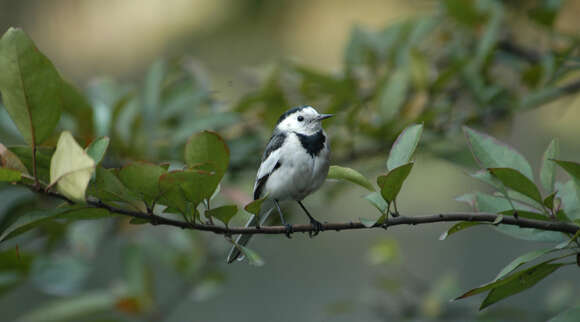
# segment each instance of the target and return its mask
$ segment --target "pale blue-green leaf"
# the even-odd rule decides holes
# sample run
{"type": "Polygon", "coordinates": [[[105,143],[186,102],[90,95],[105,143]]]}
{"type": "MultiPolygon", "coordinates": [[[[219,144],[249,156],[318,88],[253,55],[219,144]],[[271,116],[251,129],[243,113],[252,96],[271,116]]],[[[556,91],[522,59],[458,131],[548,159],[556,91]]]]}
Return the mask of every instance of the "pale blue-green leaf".
{"type": "Polygon", "coordinates": [[[386,213],[388,206],[387,202],[384,199],[379,192],[373,192],[363,197],[367,200],[376,208],[378,209],[381,214],[382,214],[386,213]]]}
{"type": "Polygon", "coordinates": [[[575,220],[580,219],[580,188],[577,183],[574,182],[574,180],[570,180],[565,183],[557,182],[555,186],[557,192],[556,197],[561,200],[561,208],[571,220],[575,220]]]}
{"type": "Polygon", "coordinates": [[[494,281],[496,281],[502,278],[516,269],[520,266],[527,263],[532,261],[544,255],[557,250],[553,248],[546,248],[548,249],[536,250],[532,251],[524,254],[516,258],[502,269],[495,278],[494,281]]]}
{"type": "Polygon", "coordinates": [[[357,171],[350,168],[334,165],[330,167],[328,174],[327,179],[336,179],[348,181],[357,184],[362,187],[370,191],[376,191],[372,185],[368,180],[368,179],[361,174],[357,171]]]}
{"type": "Polygon", "coordinates": [[[559,143],[558,139],[553,139],[548,146],[542,157],[542,163],[539,177],[544,192],[549,193],[553,192],[554,190],[555,179],[556,171],[555,163],[550,159],[557,159],[559,156],[559,143]]]}
{"type": "Polygon", "coordinates": [[[470,149],[475,158],[480,164],[481,168],[494,168],[505,167],[515,169],[519,171],[529,179],[533,181],[533,175],[531,167],[525,158],[521,154],[511,147],[486,134],[474,130],[464,126],[463,129],[468,141],[470,149]]]}
{"type": "MultiPolygon", "coordinates": [[[[521,228],[517,226],[500,224],[494,227],[495,229],[512,237],[520,239],[547,242],[560,242],[564,240],[565,236],[558,232],[545,231],[531,228],[521,228]]],[[[508,200],[504,198],[477,192],[476,195],[476,200],[477,210],[482,212],[497,213],[512,213],[513,210],[508,200]]],[[[534,209],[521,205],[516,202],[512,202],[518,211],[534,211],[534,209]]]]}
{"type": "Polygon", "coordinates": [[[85,150],[90,157],[94,160],[97,165],[101,162],[104,156],[109,145],[110,140],[109,137],[104,136],[106,137],[100,137],[92,141],[89,145],[85,150]]]}
{"type": "Polygon", "coordinates": [[[416,124],[408,127],[403,130],[394,143],[389,154],[387,162],[387,169],[390,171],[405,164],[409,163],[414,152],[420,140],[423,129],[423,124],[416,124]]]}

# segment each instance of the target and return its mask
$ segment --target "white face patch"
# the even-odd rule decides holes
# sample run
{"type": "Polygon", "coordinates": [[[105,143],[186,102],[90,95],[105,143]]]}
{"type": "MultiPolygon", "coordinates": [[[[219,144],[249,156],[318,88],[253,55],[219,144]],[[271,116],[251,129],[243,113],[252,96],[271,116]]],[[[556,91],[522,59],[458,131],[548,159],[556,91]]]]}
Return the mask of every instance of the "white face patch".
{"type": "Polygon", "coordinates": [[[321,122],[318,118],[320,114],[311,106],[306,107],[288,115],[284,120],[277,125],[277,128],[282,131],[295,132],[303,134],[310,135],[315,133],[322,129],[321,122]]]}

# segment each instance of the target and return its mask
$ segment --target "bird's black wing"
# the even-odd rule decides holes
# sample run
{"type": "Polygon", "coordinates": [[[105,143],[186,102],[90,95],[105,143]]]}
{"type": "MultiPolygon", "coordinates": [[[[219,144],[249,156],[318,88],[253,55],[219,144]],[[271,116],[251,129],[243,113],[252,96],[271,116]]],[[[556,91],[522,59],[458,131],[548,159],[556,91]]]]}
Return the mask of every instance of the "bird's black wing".
{"type": "Polygon", "coordinates": [[[263,154],[260,166],[258,170],[254,187],[254,200],[259,199],[261,196],[264,187],[271,173],[273,172],[281,166],[280,159],[280,149],[284,143],[287,137],[286,133],[280,132],[274,132],[263,154]]]}

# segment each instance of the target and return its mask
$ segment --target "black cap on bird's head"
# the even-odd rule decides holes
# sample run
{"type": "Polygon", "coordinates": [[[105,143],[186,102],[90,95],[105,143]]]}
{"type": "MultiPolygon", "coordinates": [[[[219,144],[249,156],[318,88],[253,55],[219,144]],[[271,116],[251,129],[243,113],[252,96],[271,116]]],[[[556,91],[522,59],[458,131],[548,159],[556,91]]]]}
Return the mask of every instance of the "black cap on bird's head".
{"type": "Polygon", "coordinates": [[[305,133],[305,134],[317,132],[321,129],[321,121],[334,115],[330,114],[321,114],[312,107],[310,106],[298,106],[290,109],[281,115],[276,125],[276,129],[282,131],[290,131],[300,133],[305,133]]]}

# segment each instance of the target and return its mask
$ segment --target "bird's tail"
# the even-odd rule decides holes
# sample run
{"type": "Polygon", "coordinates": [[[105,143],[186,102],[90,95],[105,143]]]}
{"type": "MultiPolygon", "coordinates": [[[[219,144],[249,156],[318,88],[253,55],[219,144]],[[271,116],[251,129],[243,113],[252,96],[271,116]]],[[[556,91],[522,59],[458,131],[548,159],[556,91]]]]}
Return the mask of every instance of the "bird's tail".
{"type": "MultiPolygon", "coordinates": [[[[241,262],[244,258],[244,256],[241,252],[236,245],[233,245],[228,255],[227,259],[227,263],[233,263],[236,259],[241,262]]],[[[253,235],[251,234],[241,234],[236,238],[235,243],[239,245],[244,246],[248,244],[253,235]]],[[[273,204],[272,206],[265,208],[269,210],[261,212],[260,219],[260,226],[263,225],[274,209],[273,204]]],[[[256,215],[252,215],[245,225],[245,227],[255,226],[257,221],[256,215]]],[[[261,209],[265,209],[264,207],[261,209]]]]}

